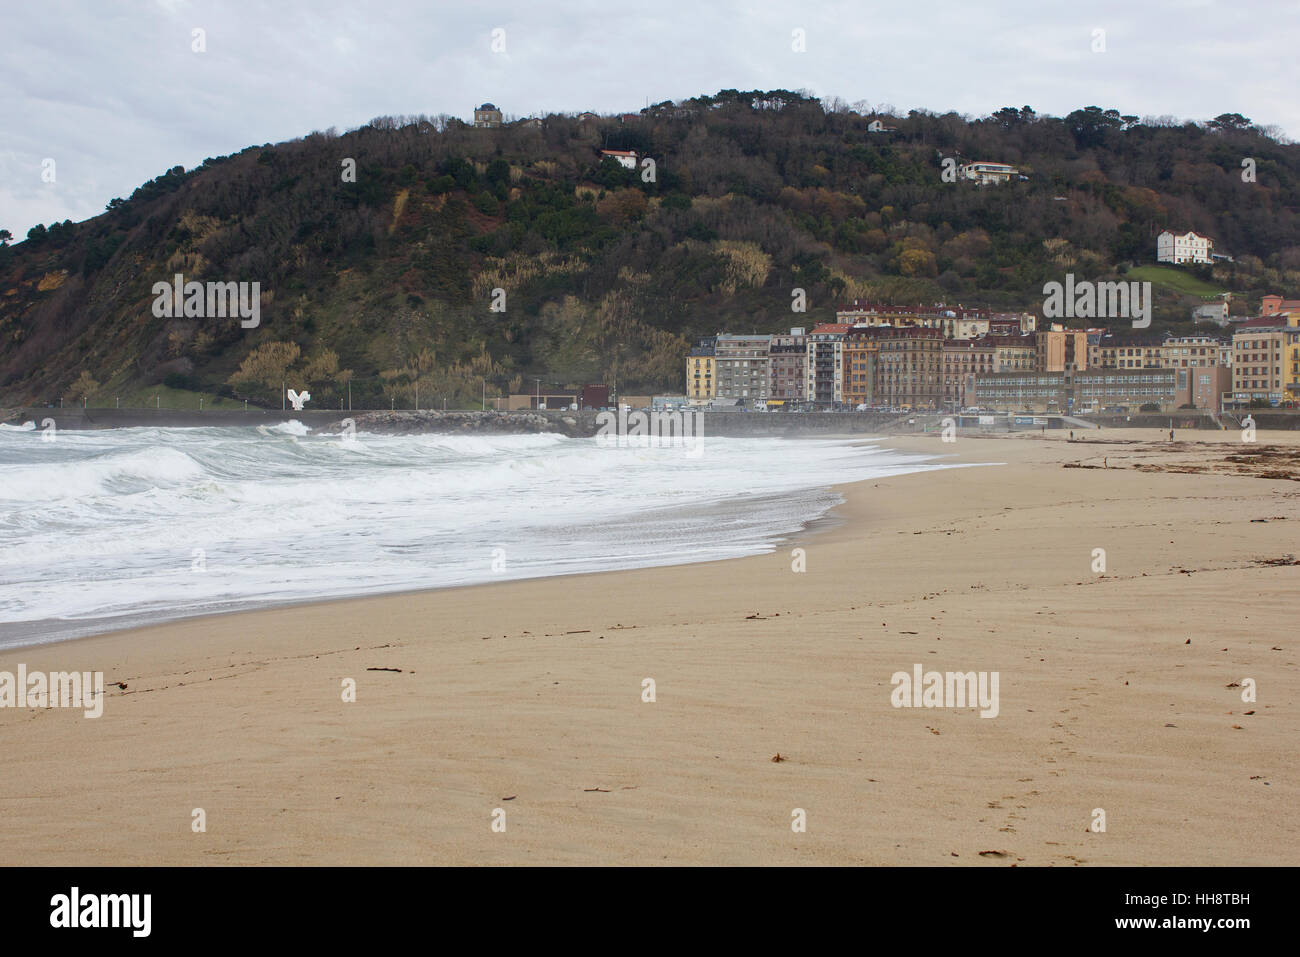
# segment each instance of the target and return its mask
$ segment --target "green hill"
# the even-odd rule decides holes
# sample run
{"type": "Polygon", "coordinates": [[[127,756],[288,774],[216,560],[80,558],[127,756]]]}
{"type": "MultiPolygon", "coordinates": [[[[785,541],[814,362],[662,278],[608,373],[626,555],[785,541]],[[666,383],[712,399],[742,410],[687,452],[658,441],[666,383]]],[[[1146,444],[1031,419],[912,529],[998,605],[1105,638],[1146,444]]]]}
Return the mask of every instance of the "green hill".
{"type": "Polygon", "coordinates": [[[898,303],[945,301],[1039,310],[1042,284],[1072,270],[1079,278],[1105,279],[1153,258],[1155,236],[1165,227],[1208,234],[1237,261],[1161,282],[1155,328],[1186,325],[1188,294],[1223,287],[1247,299],[1300,286],[1300,147],[1278,143],[1235,114],[1202,124],[1160,127],[1091,106],[1058,119],[1011,107],[977,120],[914,111],[905,117],[862,117],[786,91],[723,93],[653,106],[627,119],[558,116],[488,130],[428,117],[383,118],[341,136],[331,131],[170,170],[89,221],[37,227],[23,243],[0,247],[0,403],[41,402],[88,392],[92,403],[158,385],[279,405],[279,380],[312,391],[314,407],[336,405],[350,381],[355,406],[407,404],[418,386],[423,404],[474,405],[481,395],[604,380],[626,392],[681,391],[682,357],[694,336],[720,331],[766,332],[833,319],[836,305],[854,296],[898,303]],[[196,282],[260,282],[261,324],[244,329],[236,318],[155,318],[153,284],[178,274],[196,282]],[[1027,178],[988,188],[943,179],[946,159],[1012,162],[1027,178]],[[599,156],[602,146],[654,159],[654,179],[599,156]],[[1242,157],[1256,160],[1257,182],[1241,181],[1242,157]],[[806,290],[808,312],[791,313],[795,288],[806,290]],[[895,130],[871,133],[873,118],[895,130]]]}
{"type": "Polygon", "coordinates": [[[1159,266],[1150,265],[1131,268],[1126,274],[1125,279],[1140,281],[1151,281],[1155,287],[1170,290],[1182,295],[1199,297],[1204,299],[1218,296],[1226,290],[1221,286],[1203,279],[1191,271],[1177,267],[1164,265],[1159,266]]]}

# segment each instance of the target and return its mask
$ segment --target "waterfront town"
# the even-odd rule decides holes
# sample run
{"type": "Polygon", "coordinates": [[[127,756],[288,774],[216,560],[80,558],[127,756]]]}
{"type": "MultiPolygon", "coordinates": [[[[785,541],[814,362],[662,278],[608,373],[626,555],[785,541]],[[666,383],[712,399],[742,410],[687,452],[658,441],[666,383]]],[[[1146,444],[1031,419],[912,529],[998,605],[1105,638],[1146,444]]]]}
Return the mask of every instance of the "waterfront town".
{"type": "Polygon", "coordinates": [[[1215,322],[1218,332],[1165,336],[1043,322],[1033,313],[1001,313],[950,305],[895,307],[856,300],[837,310],[836,321],[774,335],[720,333],[699,340],[685,358],[685,406],[768,411],[882,409],[909,411],[1024,411],[1078,414],[1200,409],[1211,414],[1248,408],[1291,407],[1300,399],[1300,301],[1268,294],[1255,317],[1227,317],[1226,303],[1206,321],[1215,322]]]}

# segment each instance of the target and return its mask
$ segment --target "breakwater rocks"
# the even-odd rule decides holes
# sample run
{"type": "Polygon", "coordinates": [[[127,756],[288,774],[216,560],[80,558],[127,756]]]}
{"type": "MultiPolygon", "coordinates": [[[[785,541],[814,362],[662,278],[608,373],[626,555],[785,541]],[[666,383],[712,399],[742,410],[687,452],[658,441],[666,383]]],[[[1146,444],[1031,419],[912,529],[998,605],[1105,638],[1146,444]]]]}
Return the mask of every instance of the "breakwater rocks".
{"type": "MultiPolygon", "coordinates": [[[[357,431],[385,434],[448,433],[527,433],[550,432],[573,437],[593,437],[603,428],[610,433],[635,433],[637,429],[654,431],[657,427],[648,416],[638,424],[636,412],[616,416],[592,411],[517,411],[513,412],[431,411],[378,411],[355,413],[351,416],[357,431]]],[[[906,415],[859,413],[793,413],[697,412],[701,424],[697,427],[693,424],[683,431],[693,435],[736,437],[766,437],[881,432],[906,423],[910,417],[906,415]]],[[[341,420],[328,427],[327,431],[338,432],[344,428],[341,420]]]]}
{"type": "MultiPolygon", "coordinates": [[[[354,413],[350,417],[357,431],[381,434],[469,433],[519,434],[553,432],[573,437],[594,436],[597,429],[594,412],[564,412],[548,413],[532,411],[449,411],[423,410],[419,411],[375,411],[354,413]]],[[[325,431],[340,432],[345,429],[346,417],[333,422],[325,431]]]]}
{"type": "MultiPolygon", "coordinates": [[[[15,425],[30,421],[39,429],[52,424],[59,430],[85,430],[142,427],[172,428],[189,427],[269,426],[296,420],[317,433],[341,434],[350,418],[356,431],[377,434],[457,433],[512,434],[556,433],[576,438],[596,436],[603,426],[607,432],[658,428],[648,418],[639,424],[630,416],[599,419],[596,411],[495,411],[379,410],[359,411],[302,410],[179,410],[28,407],[21,409],[0,409],[0,422],[15,425]]],[[[947,413],[862,413],[712,412],[700,412],[700,425],[693,422],[683,430],[692,435],[728,437],[823,437],[832,435],[910,433],[939,427],[947,413]]],[[[1090,417],[1088,421],[1106,428],[1168,429],[1172,418],[1174,428],[1239,429],[1245,411],[1221,415],[1219,424],[1207,415],[1190,412],[1090,417]]],[[[1300,413],[1289,410],[1252,410],[1258,431],[1300,429],[1300,413]]],[[[998,415],[994,432],[1010,428],[1006,415],[998,415]]],[[[1070,428],[1067,422],[1050,416],[1048,428],[1070,428]]],[[[971,416],[952,416],[968,426],[974,420],[971,416]]]]}

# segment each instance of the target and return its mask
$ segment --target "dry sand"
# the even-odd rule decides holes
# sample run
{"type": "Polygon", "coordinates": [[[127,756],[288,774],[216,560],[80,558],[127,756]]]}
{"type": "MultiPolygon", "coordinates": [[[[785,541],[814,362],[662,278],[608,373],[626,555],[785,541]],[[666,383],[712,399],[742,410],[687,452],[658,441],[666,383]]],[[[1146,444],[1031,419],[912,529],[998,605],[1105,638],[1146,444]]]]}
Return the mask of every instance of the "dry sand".
{"type": "Polygon", "coordinates": [[[772,555],[720,562],[427,592],[210,617],[0,654],[0,669],[102,670],[113,683],[99,720],[71,710],[0,709],[0,862],[7,864],[680,864],[1163,865],[1300,864],[1296,743],[1300,725],[1297,565],[1257,565],[1300,551],[1300,481],[1256,476],[1294,474],[1298,434],[1260,433],[1258,447],[1285,453],[1263,469],[1235,433],[1183,433],[1172,446],[1153,430],[1066,436],[888,438],[880,444],[1002,465],[903,476],[845,487],[839,526],[805,535],[772,555]],[[891,674],[919,663],[932,670],[1000,672],[1000,714],[890,706],[891,674]],[[1259,702],[1243,704],[1237,682],[1254,678],[1259,702]],[[807,572],[791,572],[793,546],[806,549],[807,572]],[[357,680],[357,702],[342,701],[342,679],[357,680]],[[1094,548],[1106,549],[1107,573],[1092,572],[1094,548]],[[806,811],[807,833],[791,831],[793,809],[806,811]],[[206,833],[192,832],[192,809],[205,809],[206,833]],[[642,680],[654,678],[657,701],[642,703],[642,680]],[[1105,833],[1089,831],[1095,808],[1106,811],[1105,833]],[[505,809],[506,832],[491,831],[495,808],[505,809]]]}

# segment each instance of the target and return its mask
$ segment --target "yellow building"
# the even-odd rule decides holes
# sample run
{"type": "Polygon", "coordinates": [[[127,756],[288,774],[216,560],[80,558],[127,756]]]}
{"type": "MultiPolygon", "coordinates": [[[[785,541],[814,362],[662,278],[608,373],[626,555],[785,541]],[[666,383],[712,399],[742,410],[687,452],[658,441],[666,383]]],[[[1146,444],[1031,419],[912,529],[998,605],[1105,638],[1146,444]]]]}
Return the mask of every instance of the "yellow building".
{"type": "Polygon", "coordinates": [[[690,402],[707,402],[717,396],[717,379],[715,363],[715,338],[700,339],[700,344],[691,349],[686,359],[686,381],[685,394],[690,402]]]}
{"type": "Polygon", "coordinates": [[[1275,313],[1239,324],[1233,333],[1233,393],[1229,398],[1239,405],[1255,401],[1263,401],[1273,404],[1300,399],[1300,312],[1293,314],[1275,313]]]}
{"type": "Polygon", "coordinates": [[[843,362],[842,401],[851,406],[874,404],[876,360],[879,353],[879,342],[875,338],[860,334],[855,334],[852,330],[844,337],[842,349],[843,362]]]}
{"type": "Polygon", "coordinates": [[[1083,371],[1088,368],[1088,349],[1087,334],[1085,330],[1066,328],[1063,324],[1053,323],[1048,330],[1039,330],[1035,333],[1037,349],[1036,371],[1042,372],[1083,371]]]}

